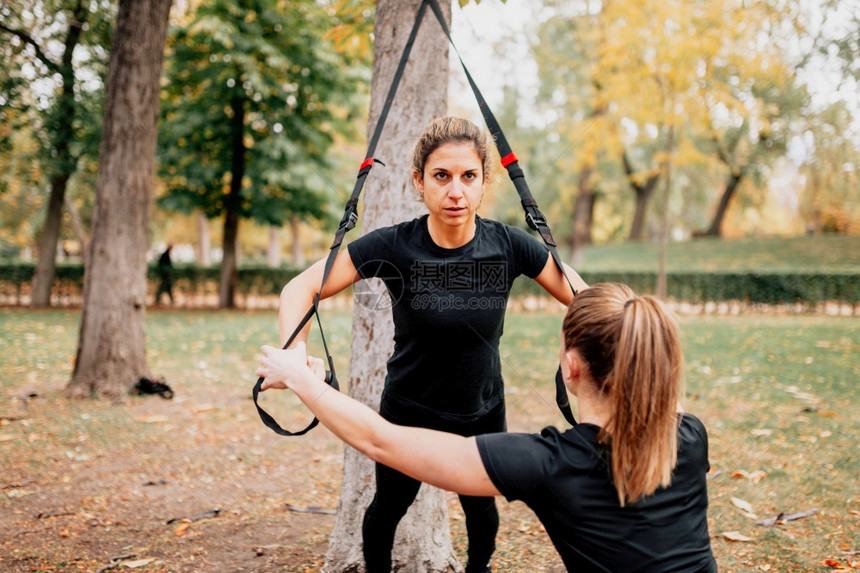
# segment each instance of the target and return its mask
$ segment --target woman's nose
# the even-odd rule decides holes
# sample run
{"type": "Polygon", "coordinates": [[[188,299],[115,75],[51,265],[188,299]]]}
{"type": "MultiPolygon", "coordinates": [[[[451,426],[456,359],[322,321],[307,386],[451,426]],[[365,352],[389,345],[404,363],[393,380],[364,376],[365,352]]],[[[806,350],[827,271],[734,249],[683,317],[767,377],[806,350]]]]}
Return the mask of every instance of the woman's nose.
{"type": "Polygon", "coordinates": [[[460,181],[458,179],[454,179],[451,184],[449,188],[448,193],[449,197],[456,198],[462,197],[464,194],[464,184],[460,181]]]}

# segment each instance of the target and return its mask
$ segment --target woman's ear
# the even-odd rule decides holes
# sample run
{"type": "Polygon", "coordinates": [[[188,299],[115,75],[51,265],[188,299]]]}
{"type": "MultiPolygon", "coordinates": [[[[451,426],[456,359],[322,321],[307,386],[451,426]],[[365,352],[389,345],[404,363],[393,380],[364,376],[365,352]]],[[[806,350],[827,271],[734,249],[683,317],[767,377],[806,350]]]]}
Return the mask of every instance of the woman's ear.
{"type": "Polygon", "coordinates": [[[576,389],[579,384],[580,377],[582,370],[582,359],[578,352],[574,349],[566,349],[563,353],[561,358],[564,362],[562,369],[564,376],[564,382],[567,388],[571,393],[576,394],[576,389]]]}
{"type": "Polygon", "coordinates": [[[423,178],[421,173],[416,170],[412,170],[412,182],[414,187],[416,191],[423,194],[424,189],[423,188],[423,178]]]}

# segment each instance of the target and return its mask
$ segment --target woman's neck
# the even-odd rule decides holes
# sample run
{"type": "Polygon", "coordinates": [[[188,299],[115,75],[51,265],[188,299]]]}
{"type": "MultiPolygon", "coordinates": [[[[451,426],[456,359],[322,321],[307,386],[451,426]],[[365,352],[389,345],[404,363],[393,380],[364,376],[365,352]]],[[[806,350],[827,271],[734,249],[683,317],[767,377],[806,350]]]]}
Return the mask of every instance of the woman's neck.
{"type": "Polygon", "coordinates": [[[473,239],[476,233],[477,225],[475,217],[471,219],[463,225],[454,226],[448,225],[437,220],[430,216],[427,221],[427,227],[431,238],[436,245],[443,248],[452,249],[460,247],[466,244],[473,239]]]}
{"type": "Polygon", "coordinates": [[[591,424],[602,428],[606,426],[611,416],[611,407],[607,397],[595,389],[592,391],[580,391],[577,397],[578,401],[579,422],[591,424]]]}

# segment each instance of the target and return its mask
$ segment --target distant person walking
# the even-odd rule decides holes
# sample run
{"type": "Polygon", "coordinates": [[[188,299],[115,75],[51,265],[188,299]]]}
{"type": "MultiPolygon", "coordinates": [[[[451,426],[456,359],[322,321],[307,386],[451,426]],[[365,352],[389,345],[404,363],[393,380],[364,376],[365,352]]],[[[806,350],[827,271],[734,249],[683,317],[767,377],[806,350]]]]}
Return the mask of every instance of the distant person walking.
{"type": "Polygon", "coordinates": [[[157,262],[157,271],[159,279],[159,285],[155,297],[155,305],[160,304],[161,294],[167,293],[171,306],[175,302],[172,291],[173,285],[173,269],[170,255],[173,245],[169,243],[157,262]]]}

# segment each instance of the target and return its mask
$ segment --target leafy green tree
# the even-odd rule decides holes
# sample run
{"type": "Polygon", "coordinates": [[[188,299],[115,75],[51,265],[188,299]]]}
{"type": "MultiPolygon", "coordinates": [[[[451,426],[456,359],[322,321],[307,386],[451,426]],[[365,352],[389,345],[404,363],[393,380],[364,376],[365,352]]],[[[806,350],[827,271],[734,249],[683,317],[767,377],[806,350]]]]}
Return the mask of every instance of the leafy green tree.
{"type": "MultiPolygon", "coordinates": [[[[48,187],[50,191],[45,218],[38,240],[39,261],[32,285],[32,306],[49,306],[61,222],[67,187],[71,178],[78,170],[81,158],[97,156],[99,136],[102,89],[115,7],[107,0],[35,0],[28,2],[0,4],[0,71],[3,81],[0,85],[0,112],[4,122],[9,121],[13,130],[29,130],[38,146],[31,154],[17,147],[8,151],[13,154],[22,153],[17,159],[33,165],[24,171],[41,175],[37,181],[21,181],[16,184],[18,188],[48,187]]],[[[12,142],[4,132],[0,137],[8,149],[12,142]]]]}
{"type": "Polygon", "coordinates": [[[188,212],[199,207],[209,218],[224,217],[220,299],[221,307],[234,307],[237,239],[241,218],[278,226],[296,214],[304,218],[322,218],[326,215],[327,157],[335,131],[349,128],[359,76],[348,58],[337,53],[322,37],[329,28],[329,17],[323,6],[313,0],[220,0],[201,4],[189,25],[171,30],[166,79],[162,95],[163,122],[159,144],[161,175],[169,193],[158,203],[164,208],[188,212]]]}

